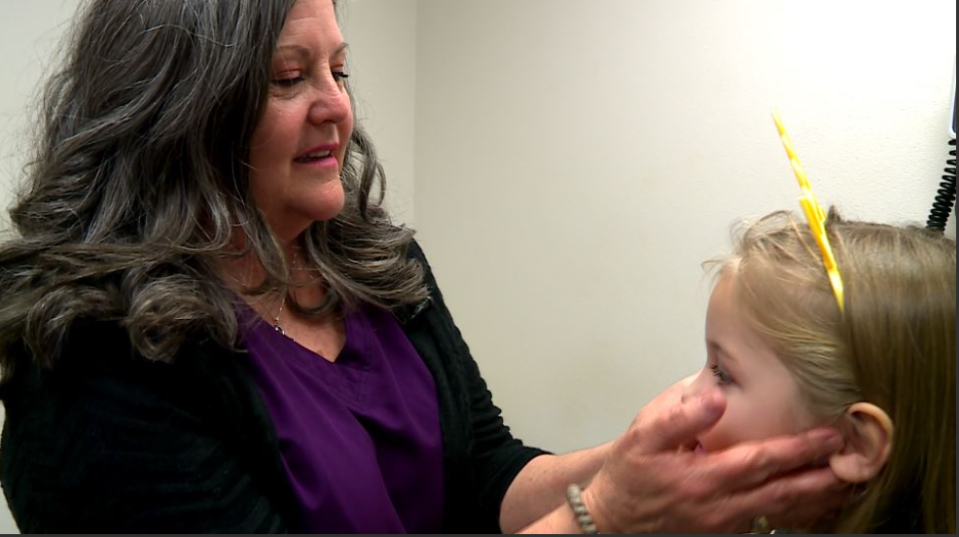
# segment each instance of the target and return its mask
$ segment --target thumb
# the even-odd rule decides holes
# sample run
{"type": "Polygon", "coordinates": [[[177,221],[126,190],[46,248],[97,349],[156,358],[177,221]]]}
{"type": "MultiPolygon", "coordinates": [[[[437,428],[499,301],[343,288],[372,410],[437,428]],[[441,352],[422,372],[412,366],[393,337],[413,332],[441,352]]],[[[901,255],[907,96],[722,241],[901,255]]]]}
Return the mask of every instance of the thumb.
{"type": "Polygon", "coordinates": [[[672,451],[695,442],[697,436],[714,426],[724,413],[726,406],[726,400],[722,393],[714,389],[695,397],[690,398],[654,417],[647,425],[647,430],[640,435],[648,440],[645,444],[651,454],[666,451],[672,451]]]}

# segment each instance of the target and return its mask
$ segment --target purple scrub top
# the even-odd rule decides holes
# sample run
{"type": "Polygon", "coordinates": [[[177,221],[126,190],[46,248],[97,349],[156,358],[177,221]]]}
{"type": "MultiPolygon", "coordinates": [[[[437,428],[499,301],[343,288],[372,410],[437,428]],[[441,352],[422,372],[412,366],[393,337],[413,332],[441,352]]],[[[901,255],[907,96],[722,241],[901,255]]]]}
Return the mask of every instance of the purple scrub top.
{"type": "Polygon", "coordinates": [[[340,355],[332,363],[276,331],[257,317],[244,337],[251,373],[275,425],[285,472],[298,503],[300,518],[291,530],[302,533],[439,533],[442,529],[444,484],[443,457],[437,398],[433,377],[391,313],[366,305],[345,318],[346,344],[340,355]]]}

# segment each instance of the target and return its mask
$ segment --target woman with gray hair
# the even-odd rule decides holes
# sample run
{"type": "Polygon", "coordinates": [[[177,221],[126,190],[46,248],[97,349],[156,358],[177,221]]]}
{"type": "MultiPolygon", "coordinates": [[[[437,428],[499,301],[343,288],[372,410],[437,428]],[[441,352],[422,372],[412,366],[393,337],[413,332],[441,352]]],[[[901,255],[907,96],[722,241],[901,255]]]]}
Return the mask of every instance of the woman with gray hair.
{"type": "Polygon", "coordinates": [[[0,460],[0,480],[15,520],[24,532],[545,532],[737,531],[762,514],[784,525],[820,516],[839,503],[843,490],[831,472],[808,465],[839,448],[836,434],[826,430],[737,448],[726,453],[701,456],[679,449],[717,421],[725,406],[720,393],[709,393],[681,403],[674,388],[646,407],[619,441],[582,452],[557,457],[525,446],[510,434],[454,322],[411,230],[393,225],[382,207],[383,175],[371,142],[355,124],[347,83],[347,50],[337,25],[334,0],[90,0],[71,39],[64,67],[48,83],[39,134],[26,188],[11,214],[18,236],[0,247],[0,393],[6,409],[0,460]]]}

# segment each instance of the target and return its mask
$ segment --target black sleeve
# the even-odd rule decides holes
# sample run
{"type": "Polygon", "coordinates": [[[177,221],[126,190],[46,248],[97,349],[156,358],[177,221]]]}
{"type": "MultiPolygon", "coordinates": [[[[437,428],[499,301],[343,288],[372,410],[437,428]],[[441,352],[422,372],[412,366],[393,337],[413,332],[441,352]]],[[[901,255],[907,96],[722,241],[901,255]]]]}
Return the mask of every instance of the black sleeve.
{"type": "Polygon", "coordinates": [[[548,452],[526,446],[513,435],[505,423],[500,409],[495,406],[491,393],[443,298],[431,268],[419,246],[413,243],[411,256],[422,264],[430,294],[430,304],[411,325],[408,334],[434,374],[439,395],[447,461],[447,482],[451,490],[449,496],[453,504],[447,508],[450,531],[500,532],[499,519],[503,499],[514,479],[531,460],[548,452]],[[471,520],[471,525],[460,525],[464,520],[471,520]]]}
{"type": "Polygon", "coordinates": [[[63,364],[52,372],[39,370],[31,361],[21,360],[11,382],[3,391],[6,414],[0,460],[0,476],[10,509],[22,532],[39,533],[220,533],[260,533],[285,531],[284,523],[253,474],[235,424],[239,410],[222,406],[223,380],[203,381],[194,368],[149,363],[129,357],[93,358],[105,346],[88,341],[77,356],[64,355],[63,364]]]}

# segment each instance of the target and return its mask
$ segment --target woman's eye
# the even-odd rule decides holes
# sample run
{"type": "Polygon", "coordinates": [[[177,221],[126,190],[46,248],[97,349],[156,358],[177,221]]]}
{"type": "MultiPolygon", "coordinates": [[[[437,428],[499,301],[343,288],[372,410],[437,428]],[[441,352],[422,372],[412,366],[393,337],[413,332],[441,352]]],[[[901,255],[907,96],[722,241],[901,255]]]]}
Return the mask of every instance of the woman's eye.
{"type": "MultiPolygon", "coordinates": [[[[301,74],[296,76],[282,77],[277,78],[272,81],[274,85],[284,88],[291,88],[305,81],[305,79],[301,74]]],[[[335,81],[339,84],[343,85],[350,75],[345,72],[336,71],[332,73],[332,75],[335,81]]]]}
{"type": "Polygon", "coordinates": [[[273,80],[273,84],[280,87],[287,88],[292,87],[306,80],[300,75],[295,75],[297,76],[280,77],[273,80]]]}
{"type": "Polygon", "coordinates": [[[727,385],[732,383],[732,378],[721,368],[716,364],[710,366],[711,371],[716,378],[718,383],[721,385],[727,385]]]}

